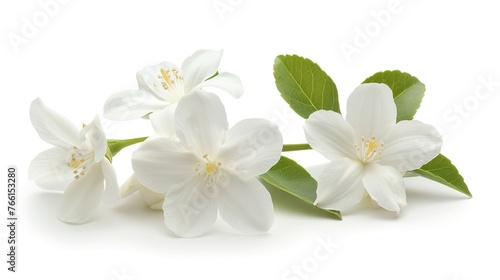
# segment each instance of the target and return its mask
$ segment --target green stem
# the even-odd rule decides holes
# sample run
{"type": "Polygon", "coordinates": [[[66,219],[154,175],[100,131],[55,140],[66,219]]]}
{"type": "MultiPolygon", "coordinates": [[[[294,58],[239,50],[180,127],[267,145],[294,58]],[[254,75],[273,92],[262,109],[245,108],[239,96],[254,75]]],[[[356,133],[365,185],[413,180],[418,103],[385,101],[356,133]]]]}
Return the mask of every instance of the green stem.
{"type": "Polygon", "coordinates": [[[284,144],[283,147],[282,152],[298,151],[303,150],[308,150],[312,149],[310,145],[306,143],[307,144],[284,144]]]}
{"type": "Polygon", "coordinates": [[[132,145],[145,141],[148,137],[142,137],[138,138],[126,139],[121,140],[115,139],[108,139],[107,141],[109,152],[111,157],[113,157],[124,148],[129,146],[132,145]]]}

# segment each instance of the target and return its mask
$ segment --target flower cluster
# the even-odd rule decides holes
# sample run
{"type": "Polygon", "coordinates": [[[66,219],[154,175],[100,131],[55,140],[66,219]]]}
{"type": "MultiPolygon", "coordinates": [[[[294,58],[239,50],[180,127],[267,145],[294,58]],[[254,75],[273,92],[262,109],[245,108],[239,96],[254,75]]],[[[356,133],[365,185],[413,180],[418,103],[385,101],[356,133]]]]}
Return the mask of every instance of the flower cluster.
{"type": "MultiPolygon", "coordinates": [[[[270,194],[258,177],[280,164],[285,146],[280,131],[276,125],[265,119],[245,119],[229,128],[224,104],[210,89],[217,88],[238,99],[244,92],[239,77],[226,72],[218,72],[222,51],[200,50],[185,60],[180,68],[168,62],[146,67],[137,73],[138,89],[119,92],[110,96],[104,105],[104,117],[114,120],[149,119],[156,134],[148,137],[124,140],[107,140],[98,117],[79,130],[64,117],[44,105],[40,99],[33,100],[30,111],[31,121],[40,138],[55,147],[41,153],[33,160],[29,168],[29,178],[44,189],[65,191],[58,216],[61,221],[69,223],[84,223],[90,220],[103,202],[109,204],[138,191],[150,208],[163,210],[165,226],[178,236],[193,237],[201,235],[212,227],[218,216],[236,230],[245,233],[267,232],[273,224],[274,210],[270,194]],[[124,147],[142,142],[132,156],[133,175],[119,189],[116,175],[111,163],[113,156],[124,147]]],[[[382,83],[365,83],[356,88],[348,99],[346,119],[333,110],[317,110],[309,115],[304,125],[305,136],[310,146],[331,161],[319,178],[313,204],[323,209],[344,210],[351,208],[367,196],[383,208],[397,213],[407,204],[403,176],[406,171],[418,169],[439,155],[442,139],[433,127],[415,120],[397,121],[397,109],[391,88],[382,83]]]]}

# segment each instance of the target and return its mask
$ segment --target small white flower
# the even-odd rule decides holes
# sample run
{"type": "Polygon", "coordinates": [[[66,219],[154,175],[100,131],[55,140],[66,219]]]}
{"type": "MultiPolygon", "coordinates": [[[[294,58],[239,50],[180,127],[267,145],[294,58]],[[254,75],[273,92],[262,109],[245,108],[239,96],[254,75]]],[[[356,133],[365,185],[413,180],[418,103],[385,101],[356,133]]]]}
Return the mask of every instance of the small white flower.
{"type": "Polygon", "coordinates": [[[442,143],[442,138],[434,127],[415,120],[395,122],[397,113],[392,92],[386,84],[362,84],[354,90],[347,102],[347,115],[345,120],[337,112],[321,110],[313,113],[305,123],[304,128],[307,139],[312,148],[322,154],[331,161],[318,180],[317,197],[315,204],[323,208],[345,210],[360,202],[366,193],[382,207],[390,211],[395,211],[399,213],[401,207],[406,205],[405,187],[401,172],[419,168],[439,154],[442,143]]]}
{"type": "Polygon", "coordinates": [[[151,113],[150,118],[157,133],[167,137],[174,136],[173,123],[173,115],[178,102],[182,97],[200,89],[217,88],[226,91],[238,99],[243,93],[243,87],[239,78],[231,73],[223,72],[208,80],[212,76],[217,73],[223,51],[199,50],[185,60],[180,68],[169,62],[163,62],[157,65],[146,67],[137,73],[139,89],[120,92],[116,93],[109,97],[104,106],[104,117],[114,120],[129,120],[145,116],[151,113]],[[170,122],[164,126],[165,131],[157,127],[155,122],[162,122],[166,117],[170,122]]]}
{"type": "Polygon", "coordinates": [[[178,139],[163,137],[148,138],[131,157],[135,174],[140,183],[157,193],[167,193],[163,205],[165,225],[178,236],[193,237],[203,234],[215,223],[218,211],[223,220],[240,232],[251,233],[267,231],[273,223],[273,207],[270,195],[264,186],[255,177],[266,172],[279,160],[282,147],[282,137],[277,126],[264,119],[249,119],[241,121],[228,130],[228,124],[224,106],[216,95],[204,92],[196,92],[183,98],[179,103],[174,119],[176,132],[178,139]]]}
{"type": "Polygon", "coordinates": [[[100,206],[101,202],[111,203],[119,199],[119,195],[116,175],[114,169],[109,161],[105,156],[107,148],[107,141],[98,117],[97,117],[80,131],[68,120],[63,116],[47,107],[37,97],[32,103],[30,109],[31,122],[41,139],[55,146],[41,153],[34,158],[29,167],[28,177],[43,189],[64,191],[63,201],[58,214],[59,219],[68,223],[84,223],[88,221],[100,206]]]}

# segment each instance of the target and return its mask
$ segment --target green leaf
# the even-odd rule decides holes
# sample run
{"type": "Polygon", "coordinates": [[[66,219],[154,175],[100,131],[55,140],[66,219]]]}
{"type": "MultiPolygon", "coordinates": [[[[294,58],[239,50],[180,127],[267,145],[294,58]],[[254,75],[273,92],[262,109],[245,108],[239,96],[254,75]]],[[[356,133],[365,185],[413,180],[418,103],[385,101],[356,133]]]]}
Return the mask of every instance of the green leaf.
{"type": "MultiPolygon", "coordinates": [[[[305,169],[294,161],[288,158],[282,156],[276,165],[275,165],[266,173],[260,176],[265,182],[277,188],[302,200],[309,204],[313,205],[316,197],[317,182],[305,169]]],[[[321,209],[330,213],[341,219],[340,211],[323,209],[318,207],[318,209],[321,209]]]]}
{"type": "Polygon", "coordinates": [[[422,83],[415,77],[407,73],[397,70],[393,71],[389,71],[379,72],[366,79],[363,83],[383,83],[389,86],[392,90],[397,109],[397,122],[404,120],[411,120],[419,108],[425,92],[425,85],[422,83]]]}
{"type": "Polygon", "coordinates": [[[438,156],[420,168],[412,171],[423,177],[439,182],[468,196],[473,197],[464,181],[463,177],[460,175],[456,167],[452,164],[450,160],[440,153],[438,156]]]}
{"type": "Polygon", "coordinates": [[[308,59],[295,55],[280,55],[275,59],[274,66],[274,74],[276,85],[282,97],[298,115],[306,119],[308,118],[310,114],[318,110],[332,110],[340,113],[338,101],[338,94],[336,86],[332,79],[315,63],[308,59]]]}

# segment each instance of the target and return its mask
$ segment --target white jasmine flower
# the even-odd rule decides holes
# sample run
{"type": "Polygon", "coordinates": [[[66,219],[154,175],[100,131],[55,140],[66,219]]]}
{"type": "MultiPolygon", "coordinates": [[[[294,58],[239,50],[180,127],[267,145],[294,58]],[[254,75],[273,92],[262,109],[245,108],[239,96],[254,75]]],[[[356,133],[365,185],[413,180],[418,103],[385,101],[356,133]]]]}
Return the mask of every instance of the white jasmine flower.
{"type": "Polygon", "coordinates": [[[397,111],[392,92],[386,84],[362,84],[354,90],[347,102],[347,115],[345,120],[337,112],[321,110],[313,113],[305,123],[304,128],[307,139],[312,148],[322,154],[331,161],[318,180],[317,197],[315,204],[323,208],[345,210],[358,203],[367,194],[382,207],[390,211],[395,211],[399,213],[401,207],[406,205],[405,187],[401,172],[419,168],[439,154],[442,143],[442,138],[434,127],[415,120],[396,122],[397,111]]]}
{"type": "Polygon", "coordinates": [[[98,117],[97,117],[80,131],[68,120],[63,116],[47,107],[37,98],[31,103],[30,112],[31,122],[41,139],[55,146],[37,155],[30,165],[28,172],[29,179],[33,180],[37,185],[44,189],[64,191],[63,201],[58,214],[59,219],[68,223],[83,223],[88,221],[100,206],[102,200],[107,203],[115,202],[119,197],[116,174],[110,162],[105,156],[107,148],[107,141],[98,117]]]}
{"type": "Polygon", "coordinates": [[[228,130],[228,123],[224,107],[217,95],[201,92],[196,92],[180,100],[174,119],[177,138],[157,137],[148,138],[132,156],[132,162],[135,173],[139,182],[154,192],[166,194],[163,206],[165,225],[178,236],[189,237],[198,236],[209,230],[216,220],[217,213],[230,225],[241,232],[250,233],[267,231],[273,223],[273,207],[270,195],[264,186],[255,177],[266,172],[279,160],[282,147],[282,137],[277,126],[264,119],[249,119],[241,121],[228,130]]]}
{"type": "Polygon", "coordinates": [[[104,106],[104,117],[114,120],[127,120],[134,119],[145,116],[151,113],[150,117],[157,132],[161,135],[169,137],[173,135],[173,116],[177,104],[182,97],[200,89],[217,88],[226,91],[238,99],[243,93],[243,87],[239,78],[232,74],[225,72],[220,73],[216,76],[210,79],[216,73],[219,66],[222,55],[222,51],[205,50],[199,50],[185,60],[180,68],[169,62],[163,62],[157,65],[146,67],[137,73],[137,78],[140,89],[119,92],[109,97],[104,106]],[[165,126],[166,132],[156,127],[155,120],[167,118],[170,123],[165,126]]]}

